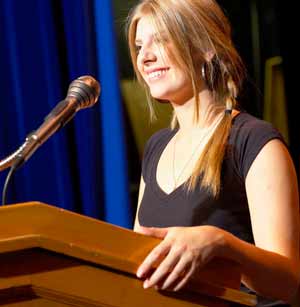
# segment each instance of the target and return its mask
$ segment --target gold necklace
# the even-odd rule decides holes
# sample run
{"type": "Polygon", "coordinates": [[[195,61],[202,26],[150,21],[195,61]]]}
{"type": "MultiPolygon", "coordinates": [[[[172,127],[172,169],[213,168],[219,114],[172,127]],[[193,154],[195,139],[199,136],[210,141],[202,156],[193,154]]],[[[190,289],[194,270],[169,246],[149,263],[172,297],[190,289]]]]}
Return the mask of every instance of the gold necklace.
{"type": "Polygon", "coordinates": [[[196,146],[192,152],[192,153],[188,158],[178,175],[176,179],[175,172],[175,155],[176,149],[177,135],[175,135],[173,147],[173,173],[174,189],[178,188],[177,187],[178,182],[182,175],[184,171],[194,156],[198,149],[202,143],[206,135],[207,137],[208,133],[209,132],[203,133],[202,137],[201,137],[199,142],[196,146]]]}
{"type": "Polygon", "coordinates": [[[216,121],[213,125],[206,129],[208,130],[204,132],[203,133],[198,144],[196,146],[187,160],[184,165],[176,179],[175,172],[175,155],[177,138],[178,134],[176,134],[174,138],[173,151],[173,166],[172,164],[173,172],[174,190],[177,188],[179,179],[180,179],[184,171],[194,156],[205,138],[205,137],[209,135],[209,133],[213,132],[220,122],[221,121],[221,117],[218,121],[217,119],[216,121]]]}

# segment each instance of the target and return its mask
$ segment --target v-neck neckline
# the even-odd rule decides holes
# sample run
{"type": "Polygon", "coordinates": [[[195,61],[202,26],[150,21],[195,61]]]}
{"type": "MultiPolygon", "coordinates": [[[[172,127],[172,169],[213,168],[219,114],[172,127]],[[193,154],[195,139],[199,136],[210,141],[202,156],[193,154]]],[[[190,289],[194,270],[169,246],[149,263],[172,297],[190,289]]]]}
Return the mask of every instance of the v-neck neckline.
{"type": "MultiPolygon", "coordinates": [[[[187,183],[191,176],[188,177],[183,183],[179,185],[169,193],[165,192],[159,184],[157,178],[157,173],[158,165],[164,151],[172,139],[176,134],[178,132],[179,128],[172,130],[169,127],[169,134],[165,140],[160,145],[152,167],[151,168],[151,181],[150,179],[152,189],[157,195],[159,197],[162,199],[170,199],[175,198],[177,194],[181,192],[185,185],[187,183]]],[[[244,112],[240,111],[232,118],[232,126],[238,116],[244,112]]]]}
{"type": "Polygon", "coordinates": [[[172,139],[178,131],[178,128],[171,130],[168,136],[165,141],[161,143],[152,168],[151,169],[151,178],[152,188],[157,195],[161,198],[165,199],[169,198],[170,199],[176,196],[182,189],[185,184],[189,179],[190,177],[184,182],[178,186],[169,193],[168,193],[162,189],[162,188],[159,184],[157,178],[157,173],[158,165],[164,151],[172,139]]]}

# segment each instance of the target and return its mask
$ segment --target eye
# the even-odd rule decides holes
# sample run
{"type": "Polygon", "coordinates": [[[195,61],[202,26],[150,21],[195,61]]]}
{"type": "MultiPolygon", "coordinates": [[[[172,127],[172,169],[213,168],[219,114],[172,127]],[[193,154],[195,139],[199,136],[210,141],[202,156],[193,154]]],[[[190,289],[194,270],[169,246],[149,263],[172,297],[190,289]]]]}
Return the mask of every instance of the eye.
{"type": "Polygon", "coordinates": [[[135,47],[136,52],[139,53],[142,47],[143,46],[137,45],[135,47]]]}

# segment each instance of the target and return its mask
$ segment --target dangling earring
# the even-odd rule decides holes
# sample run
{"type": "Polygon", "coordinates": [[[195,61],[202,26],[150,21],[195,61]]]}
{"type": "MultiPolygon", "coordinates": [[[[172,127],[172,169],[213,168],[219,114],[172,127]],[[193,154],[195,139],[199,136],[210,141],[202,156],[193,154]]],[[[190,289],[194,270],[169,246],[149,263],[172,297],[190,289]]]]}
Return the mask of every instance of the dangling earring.
{"type": "Polygon", "coordinates": [[[206,82],[207,78],[206,80],[206,75],[205,62],[202,64],[201,71],[201,72],[203,80],[205,80],[206,82]]]}
{"type": "Polygon", "coordinates": [[[230,94],[230,95],[226,100],[225,114],[231,115],[233,110],[234,102],[237,96],[237,89],[234,82],[233,81],[231,77],[230,76],[227,82],[227,87],[230,94]]]}
{"type": "Polygon", "coordinates": [[[225,114],[231,115],[232,114],[233,106],[233,101],[232,97],[228,97],[226,100],[225,114]]]}

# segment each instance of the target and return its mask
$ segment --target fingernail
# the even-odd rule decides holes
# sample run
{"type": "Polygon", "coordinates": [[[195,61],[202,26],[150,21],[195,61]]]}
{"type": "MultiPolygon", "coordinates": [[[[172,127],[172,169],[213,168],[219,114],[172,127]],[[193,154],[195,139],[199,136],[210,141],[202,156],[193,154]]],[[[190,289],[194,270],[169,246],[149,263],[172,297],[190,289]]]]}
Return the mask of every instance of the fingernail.
{"type": "Polygon", "coordinates": [[[180,287],[176,287],[172,290],[175,292],[179,291],[180,289],[180,287]]]}
{"type": "Polygon", "coordinates": [[[149,285],[148,279],[146,280],[145,280],[143,284],[143,288],[146,289],[150,286],[149,285]]]}
{"type": "Polygon", "coordinates": [[[165,290],[167,287],[165,284],[161,286],[161,290],[165,290]]]}
{"type": "Polygon", "coordinates": [[[138,269],[136,274],[138,278],[141,278],[143,275],[142,269],[138,268],[140,269],[138,269]]]}

